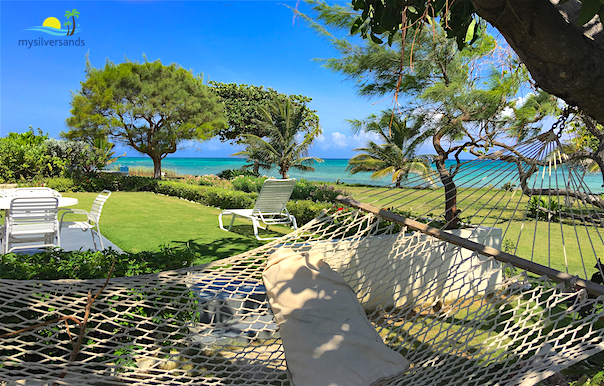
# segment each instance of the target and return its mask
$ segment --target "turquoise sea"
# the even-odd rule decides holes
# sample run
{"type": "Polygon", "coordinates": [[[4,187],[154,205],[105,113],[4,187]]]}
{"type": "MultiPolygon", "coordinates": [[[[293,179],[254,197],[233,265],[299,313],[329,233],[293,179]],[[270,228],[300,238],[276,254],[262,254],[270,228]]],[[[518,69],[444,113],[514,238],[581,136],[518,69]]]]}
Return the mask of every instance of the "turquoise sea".
{"type": "MultiPolygon", "coordinates": [[[[507,167],[503,167],[501,161],[480,161],[468,163],[455,179],[459,186],[470,186],[477,187],[490,185],[495,186],[501,186],[507,183],[518,184],[514,181],[515,171],[514,166],[509,163],[507,167]]],[[[350,175],[346,170],[348,159],[325,159],[324,163],[315,165],[315,171],[303,173],[292,169],[289,173],[290,177],[299,179],[304,178],[310,180],[333,182],[337,181],[354,184],[387,185],[391,183],[391,177],[386,177],[380,180],[372,180],[369,172],[350,175]]],[[[226,169],[236,169],[245,164],[244,160],[237,158],[183,158],[172,157],[162,160],[162,170],[170,170],[185,175],[202,175],[217,174],[226,169]]],[[[594,193],[602,193],[602,175],[598,173],[584,175],[575,175],[575,180],[594,193]]],[[[563,168],[559,168],[557,173],[538,182],[540,188],[559,186],[563,186],[568,183],[568,171],[563,168]]],[[[144,167],[153,168],[152,159],[145,157],[125,157],[117,160],[112,166],[144,167]]],[[[261,169],[261,174],[269,176],[280,177],[276,169],[268,170],[261,169]]]]}

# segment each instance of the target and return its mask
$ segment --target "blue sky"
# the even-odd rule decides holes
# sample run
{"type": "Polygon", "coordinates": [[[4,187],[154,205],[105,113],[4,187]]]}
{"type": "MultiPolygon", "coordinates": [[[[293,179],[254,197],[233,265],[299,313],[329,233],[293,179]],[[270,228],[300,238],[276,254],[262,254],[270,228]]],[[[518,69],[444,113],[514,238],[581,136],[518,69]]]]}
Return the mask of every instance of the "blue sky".
{"type": "MultiPolygon", "coordinates": [[[[324,135],[316,141],[310,155],[325,158],[351,158],[353,149],[365,145],[366,139],[363,135],[352,136],[345,119],[361,119],[372,113],[389,107],[391,101],[376,102],[356,95],[352,82],[324,68],[312,59],[334,57],[336,53],[328,42],[314,32],[301,20],[294,21],[292,10],[285,5],[296,7],[296,1],[259,1],[0,1],[0,137],[10,132],[25,132],[30,125],[58,138],[61,131],[66,131],[65,120],[69,115],[71,92],[79,89],[80,82],[84,80],[85,58],[88,53],[93,66],[100,67],[108,59],[119,64],[126,57],[132,60],[143,60],[143,53],[150,61],[161,59],[164,64],[175,62],[214,81],[270,87],[282,93],[307,95],[313,99],[309,107],[318,111],[324,135]],[[58,37],[26,29],[42,25],[49,16],[66,22],[65,11],[73,9],[81,13],[75,24],[82,29],[71,38],[79,38],[81,46],[58,47],[44,46],[19,46],[19,40],[54,39],[58,37]]],[[[174,155],[183,157],[225,157],[237,151],[235,146],[215,140],[190,145],[174,155]]],[[[126,151],[128,156],[142,156],[130,148],[118,148],[119,155],[126,151]]],[[[298,6],[301,11],[307,10],[302,0],[298,6]]]]}

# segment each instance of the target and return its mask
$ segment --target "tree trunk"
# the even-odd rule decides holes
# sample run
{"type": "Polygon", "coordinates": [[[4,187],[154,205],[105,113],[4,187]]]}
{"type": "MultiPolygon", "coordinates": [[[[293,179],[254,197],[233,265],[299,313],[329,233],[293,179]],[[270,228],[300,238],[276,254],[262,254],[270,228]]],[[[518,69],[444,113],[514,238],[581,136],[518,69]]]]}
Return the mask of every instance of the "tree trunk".
{"type": "Polygon", "coordinates": [[[457,229],[458,225],[458,216],[456,204],[457,192],[456,186],[452,177],[445,164],[445,159],[439,156],[435,162],[439,176],[445,190],[445,219],[447,224],[444,229],[457,229]]]}
{"type": "Polygon", "coordinates": [[[445,163],[448,157],[449,153],[443,149],[440,142],[443,135],[444,135],[444,131],[441,130],[434,135],[432,139],[434,147],[437,153],[437,157],[435,158],[435,162],[439,176],[445,190],[445,216],[446,224],[445,229],[457,229],[458,225],[458,213],[456,205],[457,191],[453,178],[454,177],[447,168],[445,163]]]}
{"type": "Polygon", "coordinates": [[[571,0],[563,6],[557,6],[546,0],[470,0],[477,10],[477,14],[497,28],[526,66],[539,87],[577,107],[600,123],[604,124],[604,43],[604,36],[601,23],[592,20],[585,28],[575,26],[576,12],[571,12],[579,3],[575,0],[571,0]],[[558,8],[572,21],[567,21],[558,8]]]}
{"type": "Polygon", "coordinates": [[[150,155],[151,159],[152,158],[154,166],[154,178],[156,179],[160,179],[162,178],[161,167],[161,158],[160,156],[150,155]]]}
{"type": "Polygon", "coordinates": [[[253,172],[256,174],[259,174],[260,162],[258,160],[254,160],[253,168],[253,172]]]}

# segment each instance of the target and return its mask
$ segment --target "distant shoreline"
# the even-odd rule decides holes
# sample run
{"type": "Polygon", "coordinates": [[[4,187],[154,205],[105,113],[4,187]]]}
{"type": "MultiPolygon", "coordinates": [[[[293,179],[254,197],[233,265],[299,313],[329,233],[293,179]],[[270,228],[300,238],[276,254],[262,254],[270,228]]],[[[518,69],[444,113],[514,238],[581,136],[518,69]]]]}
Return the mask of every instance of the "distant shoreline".
{"type": "MultiPolygon", "coordinates": [[[[333,159],[324,159],[324,163],[314,164],[315,172],[301,172],[291,168],[288,175],[293,178],[327,182],[339,182],[353,184],[383,186],[392,184],[392,176],[387,176],[378,180],[371,179],[371,172],[363,172],[352,175],[347,171],[348,159],[335,158],[333,159]]],[[[168,170],[183,175],[217,175],[222,171],[228,169],[238,169],[247,163],[244,159],[235,157],[168,157],[162,160],[162,170],[168,170]]],[[[493,175],[492,185],[501,187],[508,182],[519,186],[519,182],[503,176],[494,179],[499,167],[496,163],[501,161],[486,160],[470,163],[463,173],[455,177],[458,187],[481,186],[489,175],[493,175]]],[[[123,166],[153,168],[153,161],[147,157],[121,157],[111,167],[123,166]]],[[[592,193],[600,193],[604,192],[602,177],[602,173],[586,174],[582,180],[592,193]]],[[[280,178],[280,175],[276,169],[267,170],[262,168],[259,174],[280,178]]],[[[559,183],[565,180],[565,176],[559,175],[559,183]]],[[[514,167],[506,167],[513,173],[514,167]]],[[[474,160],[462,160],[462,162],[472,161],[474,160]]]]}

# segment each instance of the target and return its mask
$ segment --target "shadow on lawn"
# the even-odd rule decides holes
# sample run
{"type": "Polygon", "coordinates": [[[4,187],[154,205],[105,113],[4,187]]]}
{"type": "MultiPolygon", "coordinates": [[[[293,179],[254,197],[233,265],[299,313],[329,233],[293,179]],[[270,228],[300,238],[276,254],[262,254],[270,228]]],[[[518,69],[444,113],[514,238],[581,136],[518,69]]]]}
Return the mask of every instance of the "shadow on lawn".
{"type": "MultiPolygon", "coordinates": [[[[244,225],[235,225],[230,233],[224,232],[224,237],[209,243],[205,242],[200,238],[196,239],[190,239],[186,241],[176,240],[170,241],[175,249],[186,249],[199,257],[193,264],[203,264],[229,257],[258,247],[268,242],[257,240],[254,235],[252,227],[244,225]]],[[[279,237],[284,234],[273,231],[259,230],[260,237],[279,237]]]]}

